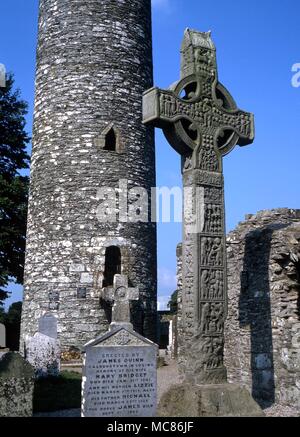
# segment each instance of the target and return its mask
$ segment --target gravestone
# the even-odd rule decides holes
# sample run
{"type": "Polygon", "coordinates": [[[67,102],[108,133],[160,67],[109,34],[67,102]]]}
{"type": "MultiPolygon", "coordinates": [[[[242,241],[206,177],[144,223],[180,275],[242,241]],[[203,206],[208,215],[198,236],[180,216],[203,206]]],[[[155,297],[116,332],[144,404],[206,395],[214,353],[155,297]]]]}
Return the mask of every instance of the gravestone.
{"type": "Polygon", "coordinates": [[[31,365],[16,352],[10,352],[6,353],[0,353],[0,417],[25,417],[32,416],[33,406],[34,375],[34,371],[31,365]]]}
{"type": "MultiPolygon", "coordinates": [[[[228,386],[226,370],[223,362],[224,340],[224,326],[227,309],[227,286],[225,222],[224,187],[222,164],[222,157],[230,152],[237,144],[244,146],[254,141],[254,116],[238,109],[232,96],[218,80],[216,52],[210,33],[203,33],[186,29],[181,50],[181,79],[168,90],[152,88],[144,93],[143,104],[143,120],[145,124],[162,128],[167,139],[171,145],[182,157],[182,168],[184,195],[183,250],[182,259],[183,276],[182,293],[182,311],[180,349],[183,356],[180,362],[179,369],[186,385],[187,398],[192,385],[223,384],[214,392],[221,403],[222,393],[228,393],[229,403],[233,392],[228,386]]],[[[201,403],[205,397],[204,391],[202,400],[198,389],[195,395],[201,403]]],[[[185,403],[185,413],[189,415],[189,407],[185,403]]],[[[248,394],[250,412],[252,399],[248,394]]]]}
{"type": "Polygon", "coordinates": [[[6,330],[5,325],[4,325],[0,323],[0,349],[2,348],[6,348],[6,330]]]}
{"type": "Polygon", "coordinates": [[[36,333],[33,337],[25,336],[25,357],[35,370],[35,376],[38,378],[49,376],[58,376],[60,369],[60,348],[58,340],[54,339],[41,333],[36,333]]]}
{"type": "Polygon", "coordinates": [[[128,285],[128,277],[125,275],[116,274],[114,276],[113,287],[107,287],[105,290],[105,296],[104,296],[107,301],[113,302],[112,313],[112,321],[110,325],[110,329],[112,329],[116,326],[122,326],[127,329],[132,330],[133,326],[130,322],[130,300],[139,300],[139,292],[138,288],[130,288],[128,285]]]}
{"type": "Polygon", "coordinates": [[[114,304],[112,314],[112,322],[110,326],[110,331],[85,345],[84,350],[85,354],[84,359],[82,389],[82,417],[150,417],[155,416],[157,399],[157,345],[133,331],[130,321],[129,300],[137,298],[137,289],[129,289],[127,276],[115,275],[114,280],[114,304]]]}
{"type": "Polygon", "coordinates": [[[128,330],[123,327],[120,327],[89,343],[85,347],[82,396],[82,417],[150,417],[155,416],[157,399],[157,379],[156,374],[157,346],[136,333],[128,330]]]}
{"type": "Polygon", "coordinates": [[[54,315],[50,313],[46,313],[46,314],[39,318],[39,333],[43,334],[54,339],[57,339],[57,319],[54,315]]]}

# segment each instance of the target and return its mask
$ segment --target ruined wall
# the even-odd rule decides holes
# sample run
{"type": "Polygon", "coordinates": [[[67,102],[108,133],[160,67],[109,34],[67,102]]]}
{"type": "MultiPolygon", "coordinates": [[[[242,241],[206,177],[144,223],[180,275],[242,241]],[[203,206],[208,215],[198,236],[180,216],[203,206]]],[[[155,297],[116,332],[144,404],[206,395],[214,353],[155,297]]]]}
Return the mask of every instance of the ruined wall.
{"type": "Polygon", "coordinates": [[[129,189],[136,186],[146,188],[150,193],[150,187],[155,186],[154,129],[142,125],[142,93],[152,85],[151,0],[40,0],[39,34],[37,58],[35,109],[25,273],[24,299],[22,321],[22,336],[35,333],[38,327],[38,319],[46,312],[51,312],[58,318],[58,335],[63,348],[81,345],[106,330],[109,319],[109,307],[102,301],[105,251],[110,245],[121,248],[121,273],[129,275],[129,285],[140,287],[140,300],[133,308],[133,322],[136,329],[150,339],[155,339],[156,332],[156,225],[152,223],[102,223],[96,218],[101,199],[97,194],[99,188],[107,186],[117,188],[121,179],[127,179],[129,189]],[[115,137],[115,149],[110,151],[105,142],[107,134],[115,137]]]}
{"type": "MultiPolygon", "coordinates": [[[[300,408],[300,210],[285,209],[261,211],[255,215],[246,216],[246,220],[238,225],[236,229],[227,235],[228,287],[228,314],[225,329],[225,364],[227,368],[229,381],[247,386],[255,399],[264,408],[276,403],[300,408]]],[[[178,318],[179,322],[178,334],[179,352],[178,360],[184,361],[185,359],[180,348],[181,340],[184,336],[184,327],[181,320],[181,307],[179,306],[178,318]]],[[[181,295],[181,267],[178,271],[178,287],[181,295]]],[[[182,252],[177,250],[178,264],[180,267],[182,252]]]]}
{"type": "Polygon", "coordinates": [[[264,407],[276,403],[300,407],[300,315],[299,311],[300,287],[300,210],[279,209],[259,212],[255,215],[246,217],[246,221],[241,223],[227,236],[228,264],[228,315],[225,332],[225,363],[227,367],[229,381],[245,384],[259,404],[264,407]]]}

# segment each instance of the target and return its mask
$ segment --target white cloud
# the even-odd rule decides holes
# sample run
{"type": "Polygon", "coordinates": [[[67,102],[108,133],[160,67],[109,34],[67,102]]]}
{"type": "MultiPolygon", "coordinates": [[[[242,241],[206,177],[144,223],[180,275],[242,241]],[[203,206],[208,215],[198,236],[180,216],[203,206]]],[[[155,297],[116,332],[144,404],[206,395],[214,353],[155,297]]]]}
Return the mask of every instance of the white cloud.
{"type": "Polygon", "coordinates": [[[168,305],[168,304],[170,300],[170,296],[158,296],[157,306],[157,310],[160,311],[162,311],[169,310],[168,305]]]}
{"type": "Polygon", "coordinates": [[[165,268],[159,268],[158,271],[158,278],[159,288],[166,289],[172,292],[176,289],[177,285],[177,281],[176,274],[175,272],[169,269],[165,268]]]}

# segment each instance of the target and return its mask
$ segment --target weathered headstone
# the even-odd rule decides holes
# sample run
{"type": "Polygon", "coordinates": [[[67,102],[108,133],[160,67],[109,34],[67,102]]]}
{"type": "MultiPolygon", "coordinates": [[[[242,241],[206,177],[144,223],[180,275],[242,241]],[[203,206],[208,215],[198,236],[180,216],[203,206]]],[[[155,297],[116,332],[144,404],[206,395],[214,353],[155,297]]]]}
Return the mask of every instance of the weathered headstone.
{"type": "Polygon", "coordinates": [[[4,325],[0,323],[0,349],[2,348],[6,348],[6,330],[5,325],[4,325]]]}
{"type": "MultiPolygon", "coordinates": [[[[180,364],[180,372],[187,384],[226,384],[227,380],[226,369],[223,362],[224,338],[224,326],[227,309],[227,283],[225,229],[224,183],[222,169],[222,157],[229,152],[238,144],[242,146],[252,143],[254,139],[254,115],[239,110],[230,94],[218,80],[216,50],[209,33],[202,33],[186,29],[182,47],[181,80],[166,91],[154,87],[144,93],[144,123],[162,128],[166,137],[173,148],[181,154],[184,192],[183,257],[182,321],[180,347],[184,357],[180,364]]],[[[230,399],[232,391],[224,388],[215,392],[217,397],[227,390],[230,399]]]]}
{"type": "Polygon", "coordinates": [[[112,316],[112,321],[109,332],[85,345],[85,352],[83,372],[82,395],[82,417],[150,417],[155,415],[157,400],[157,345],[146,339],[132,330],[129,311],[129,300],[136,298],[137,290],[128,289],[128,278],[121,275],[114,275],[114,304],[112,316]]]}
{"type": "Polygon", "coordinates": [[[9,352],[7,353],[0,353],[0,417],[21,417],[32,416],[33,404],[34,376],[34,371],[31,365],[26,360],[22,358],[20,354],[15,352],[9,352]]]}
{"type": "Polygon", "coordinates": [[[46,314],[39,318],[39,333],[43,334],[54,339],[57,339],[57,319],[54,315],[50,313],[46,313],[46,314]]]}
{"type": "Polygon", "coordinates": [[[35,375],[37,378],[49,376],[58,376],[60,369],[60,349],[58,340],[45,335],[41,333],[37,333],[32,337],[27,336],[25,339],[25,357],[35,370],[35,375]]]}
{"type": "Polygon", "coordinates": [[[157,379],[156,374],[157,346],[136,333],[120,327],[89,343],[85,347],[82,400],[82,417],[150,417],[155,415],[157,399],[157,379]]]}

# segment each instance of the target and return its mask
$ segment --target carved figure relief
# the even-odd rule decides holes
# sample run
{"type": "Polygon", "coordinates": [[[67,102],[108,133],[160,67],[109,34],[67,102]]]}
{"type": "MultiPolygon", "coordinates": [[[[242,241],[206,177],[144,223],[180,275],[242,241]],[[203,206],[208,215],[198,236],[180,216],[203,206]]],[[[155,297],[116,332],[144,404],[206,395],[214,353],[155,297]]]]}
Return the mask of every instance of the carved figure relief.
{"type": "Polygon", "coordinates": [[[201,294],[200,296],[201,300],[220,300],[224,298],[224,282],[223,271],[219,270],[208,270],[204,269],[206,270],[202,270],[201,276],[200,289],[201,294]]]}
{"type": "Polygon", "coordinates": [[[193,158],[191,154],[190,156],[184,157],[183,158],[183,170],[185,171],[189,170],[193,168],[193,158]]]}
{"type": "Polygon", "coordinates": [[[199,356],[201,356],[201,366],[204,370],[215,369],[223,366],[223,341],[222,337],[205,337],[200,340],[199,356]]]}
{"type": "Polygon", "coordinates": [[[204,232],[219,233],[221,233],[223,229],[223,225],[222,208],[220,205],[206,204],[205,207],[204,228],[204,232]]]}
{"type": "Polygon", "coordinates": [[[213,187],[206,187],[205,190],[205,194],[204,199],[205,203],[222,204],[223,198],[223,193],[222,189],[217,188],[213,187]]]}
{"type": "Polygon", "coordinates": [[[200,149],[198,161],[199,161],[199,168],[203,170],[212,171],[218,171],[219,169],[219,163],[215,150],[211,147],[203,147],[200,149]]]}
{"type": "Polygon", "coordinates": [[[203,335],[223,334],[224,326],[224,302],[207,302],[200,304],[200,330],[203,335]]]}
{"type": "Polygon", "coordinates": [[[210,266],[208,265],[219,267],[223,265],[223,257],[224,259],[223,250],[223,243],[222,238],[202,237],[201,242],[201,264],[206,266],[210,266]]]}
{"type": "Polygon", "coordinates": [[[194,272],[192,246],[187,245],[185,249],[184,256],[186,261],[185,262],[185,280],[186,288],[187,292],[192,289],[193,284],[194,272]]]}

